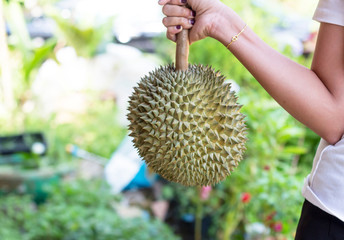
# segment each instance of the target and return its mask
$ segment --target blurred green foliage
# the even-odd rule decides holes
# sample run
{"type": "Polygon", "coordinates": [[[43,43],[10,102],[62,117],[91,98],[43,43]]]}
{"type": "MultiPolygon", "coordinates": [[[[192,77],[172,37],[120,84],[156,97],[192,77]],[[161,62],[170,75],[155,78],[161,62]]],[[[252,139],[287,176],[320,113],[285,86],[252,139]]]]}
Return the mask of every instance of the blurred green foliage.
{"type": "Polygon", "coordinates": [[[48,146],[48,155],[41,160],[41,164],[48,165],[46,164],[55,165],[71,162],[72,158],[66,151],[66,144],[74,144],[81,148],[98,155],[109,159],[111,155],[126,135],[127,129],[118,122],[118,111],[116,103],[111,100],[100,100],[98,94],[88,93],[91,98],[92,104],[88,106],[87,111],[79,113],[72,113],[73,120],[65,122],[59,122],[58,116],[54,115],[47,119],[34,112],[29,114],[19,111],[12,115],[11,122],[6,118],[0,118],[0,131],[2,135],[26,132],[43,132],[47,138],[48,146]]]}
{"type": "Polygon", "coordinates": [[[44,40],[42,46],[35,46],[27,28],[26,10],[24,2],[20,0],[6,1],[3,8],[6,21],[11,31],[9,38],[9,45],[11,52],[8,66],[12,71],[12,82],[15,99],[17,106],[7,114],[0,116],[0,129],[1,135],[28,132],[43,131],[48,139],[49,149],[48,155],[43,162],[55,165],[72,159],[65,151],[66,144],[75,144],[84,149],[104,157],[109,158],[126,134],[126,129],[118,123],[116,102],[100,100],[101,96],[97,92],[82,93],[92,98],[92,103],[87,108],[86,112],[73,114],[74,120],[62,123],[58,118],[58,114],[42,117],[37,108],[35,112],[26,113],[23,109],[23,104],[28,100],[32,100],[31,85],[35,76],[44,61],[48,59],[57,60],[55,56],[56,47],[61,48],[67,44],[73,47],[80,57],[91,57],[95,55],[103,43],[111,41],[111,25],[113,18],[107,19],[100,23],[95,19],[91,20],[89,26],[70,19],[63,19],[58,9],[54,6],[55,0],[40,0],[36,2],[44,13],[44,17],[50,17],[54,19],[59,29],[58,34],[50,39],[44,40]]]}
{"type": "Polygon", "coordinates": [[[4,5],[5,9],[4,9],[6,20],[11,30],[11,35],[9,43],[9,46],[15,58],[20,59],[14,67],[17,72],[14,76],[15,81],[15,91],[18,95],[24,91],[31,87],[32,76],[38,69],[44,61],[48,58],[54,58],[54,49],[57,43],[57,39],[53,38],[46,41],[40,46],[34,46],[26,25],[26,21],[22,4],[20,1],[11,1],[4,5]]]}
{"type": "Polygon", "coordinates": [[[72,182],[53,186],[48,190],[51,196],[46,203],[37,206],[32,203],[29,196],[8,196],[0,198],[0,235],[2,240],[78,240],[83,239],[106,240],[114,240],[112,239],[125,240],[131,239],[140,240],[162,239],[171,240],[180,239],[174,235],[167,225],[155,219],[133,218],[124,218],[117,214],[113,206],[120,201],[119,197],[111,195],[109,189],[102,182],[96,181],[92,182],[76,181],[72,182]]]}
{"type": "Polygon", "coordinates": [[[74,22],[69,19],[65,19],[61,17],[58,13],[51,13],[51,17],[55,20],[59,30],[58,32],[61,37],[60,38],[66,40],[67,44],[73,47],[76,51],[78,55],[84,57],[89,58],[94,56],[100,49],[102,43],[111,41],[111,31],[113,19],[111,18],[106,22],[98,25],[90,26],[79,26],[80,24],[74,22]]]}
{"type": "MultiPolygon", "coordinates": [[[[310,170],[314,153],[319,137],[296,121],[273,100],[233,55],[221,44],[212,39],[208,38],[191,45],[189,62],[209,65],[240,84],[239,102],[245,106],[241,110],[246,114],[249,131],[246,155],[236,170],[226,181],[214,186],[209,198],[200,202],[199,191],[195,188],[189,188],[174,184],[168,184],[164,189],[164,198],[177,201],[179,206],[179,217],[188,214],[196,215],[199,210],[197,206],[201,203],[203,216],[212,216],[212,226],[208,232],[214,239],[239,240],[245,235],[249,225],[259,222],[265,225],[271,235],[282,238],[293,239],[303,199],[301,192],[303,179],[310,170]],[[251,197],[250,201],[244,203],[241,197],[243,193],[248,193],[251,197]],[[276,223],[281,223],[281,228],[274,228],[276,223]]],[[[8,196],[0,198],[0,235],[4,240],[22,239],[174,239],[169,230],[158,222],[139,219],[125,220],[116,215],[111,206],[113,198],[104,190],[103,186],[77,182],[73,184],[56,187],[50,190],[51,197],[48,202],[40,206],[33,206],[29,197],[8,196]]],[[[18,5],[13,5],[7,13],[11,16],[9,22],[13,29],[13,35],[17,40],[12,43],[12,52],[20,59],[15,77],[19,107],[12,115],[10,121],[6,118],[0,118],[0,133],[5,134],[44,130],[49,142],[49,152],[45,160],[46,164],[57,164],[71,161],[71,157],[65,151],[66,144],[72,143],[93,153],[109,158],[126,134],[126,129],[118,124],[116,103],[109,101],[101,101],[96,96],[86,112],[73,114],[74,121],[60,123],[58,116],[43,118],[34,113],[27,114],[21,110],[20,101],[26,100],[26,92],[30,87],[32,75],[47,57],[54,58],[54,51],[57,41],[52,39],[39,48],[33,48],[23,24],[24,18],[18,5]]],[[[55,20],[65,41],[74,48],[80,56],[91,57],[95,55],[109,30],[107,23],[101,26],[83,27],[74,22],[55,16],[55,20]]],[[[277,49],[278,44],[271,36],[272,27],[280,21],[278,16],[270,14],[266,9],[254,6],[250,0],[234,1],[224,1],[242,16],[253,30],[271,46],[277,49]]],[[[163,36],[156,40],[158,54],[167,64],[174,60],[174,45],[163,36]]],[[[279,51],[303,65],[310,66],[310,58],[292,56],[290,49],[286,48],[279,51]]]]}

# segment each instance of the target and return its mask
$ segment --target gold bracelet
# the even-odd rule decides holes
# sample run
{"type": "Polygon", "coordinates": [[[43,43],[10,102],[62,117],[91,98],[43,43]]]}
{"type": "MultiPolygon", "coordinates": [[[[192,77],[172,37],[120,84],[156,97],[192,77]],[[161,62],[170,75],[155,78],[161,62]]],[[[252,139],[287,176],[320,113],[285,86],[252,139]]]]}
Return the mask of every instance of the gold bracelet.
{"type": "Polygon", "coordinates": [[[228,49],[231,44],[236,41],[237,41],[238,38],[241,33],[244,32],[245,28],[247,27],[247,23],[246,23],[242,30],[236,35],[232,37],[231,41],[227,46],[226,48],[228,49]]]}

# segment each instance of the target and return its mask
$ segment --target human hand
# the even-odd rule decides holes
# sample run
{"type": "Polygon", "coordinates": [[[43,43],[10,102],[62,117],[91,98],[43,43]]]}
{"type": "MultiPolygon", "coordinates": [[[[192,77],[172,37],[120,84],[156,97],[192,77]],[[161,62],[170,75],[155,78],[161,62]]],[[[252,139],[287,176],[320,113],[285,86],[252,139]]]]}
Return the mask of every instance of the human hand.
{"type": "Polygon", "coordinates": [[[189,36],[190,44],[209,36],[214,38],[220,41],[219,23],[224,21],[233,11],[221,2],[217,0],[160,0],[158,4],[163,5],[162,11],[167,16],[163,19],[163,23],[167,28],[167,38],[173,41],[177,39],[176,35],[184,29],[190,29],[189,36]],[[192,10],[185,7],[187,3],[192,9],[192,10]]]}

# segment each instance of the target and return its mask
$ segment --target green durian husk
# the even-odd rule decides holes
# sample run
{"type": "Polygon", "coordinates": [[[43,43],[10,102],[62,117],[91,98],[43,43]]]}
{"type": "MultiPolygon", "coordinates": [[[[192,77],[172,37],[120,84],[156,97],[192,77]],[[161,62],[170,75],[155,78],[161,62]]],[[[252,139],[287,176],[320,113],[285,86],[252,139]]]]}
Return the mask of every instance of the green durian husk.
{"type": "Polygon", "coordinates": [[[231,85],[225,82],[225,77],[211,68],[203,65],[189,65],[188,71],[176,71],[173,65],[169,65],[157,69],[141,79],[130,98],[128,115],[130,135],[133,139],[134,146],[138,149],[139,154],[150,168],[167,180],[187,186],[204,186],[213,185],[223,180],[237,167],[243,156],[247,139],[246,134],[245,115],[240,112],[242,105],[237,103],[238,98],[231,89],[231,85]]]}

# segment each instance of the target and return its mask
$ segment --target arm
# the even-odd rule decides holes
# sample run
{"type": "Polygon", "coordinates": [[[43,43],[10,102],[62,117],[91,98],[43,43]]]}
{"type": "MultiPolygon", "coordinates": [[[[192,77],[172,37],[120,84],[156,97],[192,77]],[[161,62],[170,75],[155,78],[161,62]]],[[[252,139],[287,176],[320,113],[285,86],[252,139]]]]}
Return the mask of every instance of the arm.
{"type": "MultiPolygon", "coordinates": [[[[307,68],[290,60],[263,42],[249,27],[240,35],[238,40],[230,45],[229,49],[276,101],[293,116],[331,144],[336,143],[344,133],[344,27],[322,23],[319,31],[319,35],[315,54],[312,69],[307,68]]],[[[167,35],[169,39],[175,40],[175,34],[182,30],[174,27],[179,24],[184,28],[191,28],[190,35],[190,42],[194,42],[208,36],[215,38],[226,46],[234,35],[241,31],[245,24],[239,16],[231,9],[218,1],[210,0],[188,0],[188,2],[196,12],[195,25],[190,25],[190,12],[186,11],[182,13],[181,8],[175,5],[181,5],[179,0],[161,0],[160,4],[165,5],[163,11],[168,16],[164,20],[164,24],[168,28],[167,35]]]]}
{"type": "MultiPolygon", "coordinates": [[[[344,132],[344,27],[328,24],[321,24],[316,50],[311,70],[304,67],[290,60],[267,45],[249,29],[245,33],[240,36],[241,38],[230,46],[230,49],[233,53],[277,102],[294,117],[307,126],[332,145],[340,139],[344,132]]],[[[225,39],[232,39],[224,34],[221,43],[226,44],[225,39]]]]}

